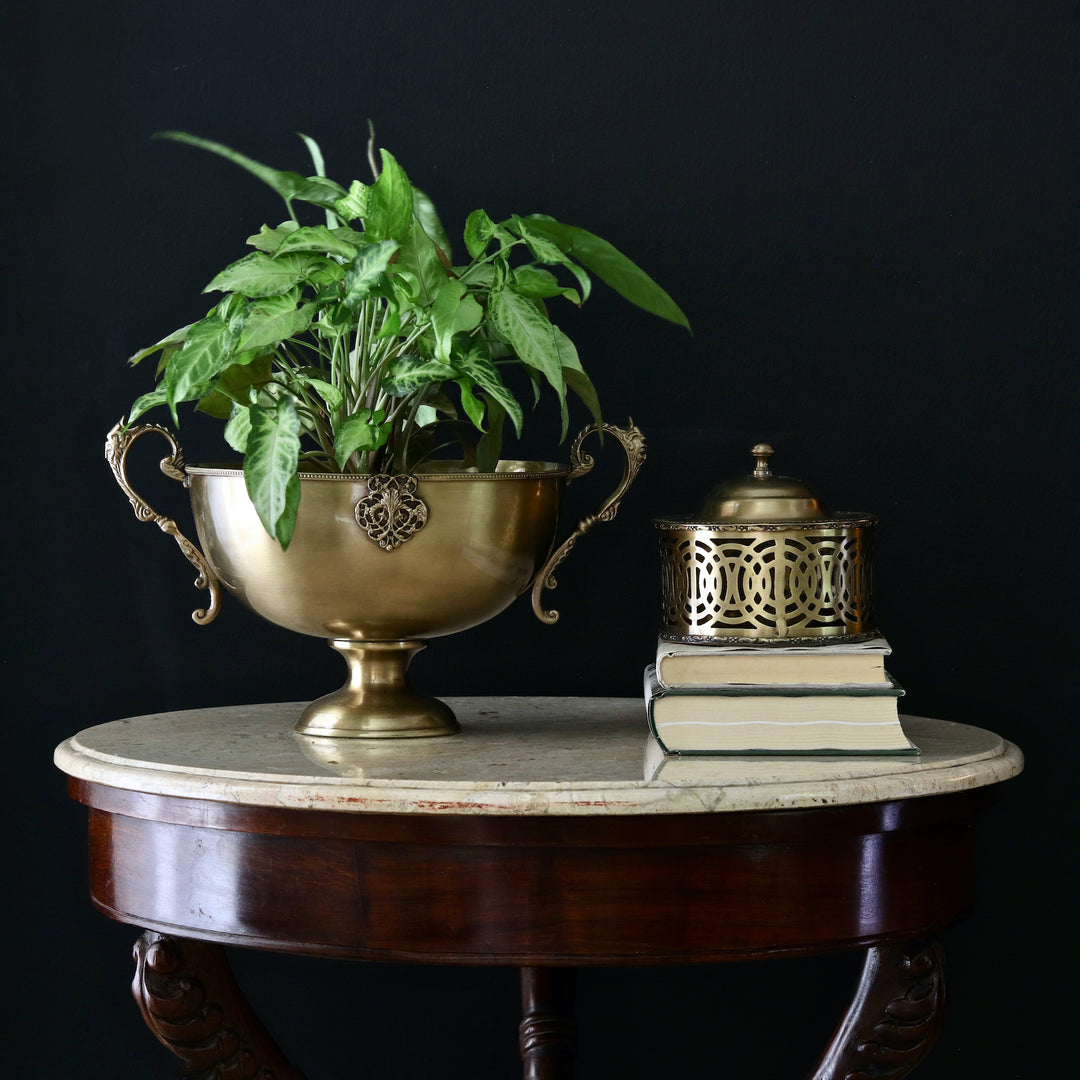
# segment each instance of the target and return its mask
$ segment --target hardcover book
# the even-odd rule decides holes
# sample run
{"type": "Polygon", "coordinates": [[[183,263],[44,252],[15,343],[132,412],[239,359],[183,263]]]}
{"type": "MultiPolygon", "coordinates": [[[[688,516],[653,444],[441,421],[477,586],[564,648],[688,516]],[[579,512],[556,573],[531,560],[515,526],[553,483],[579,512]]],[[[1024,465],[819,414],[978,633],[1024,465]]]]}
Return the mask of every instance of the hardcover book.
{"type": "Polygon", "coordinates": [[[645,699],[649,729],[665,753],[701,754],[918,754],[917,748],[906,738],[899,720],[898,701],[904,690],[891,678],[882,683],[823,685],[732,685],[713,687],[663,687],[658,680],[654,663],[645,670],[645,699]]]}
{"type": "Polygon", "coordinates": [[[809,684],[888,683],[884,660],[892,651],[884,637],[879,636],[862,642],[839,642],[809,646],[789,646],[681,644],[658,639],[655,661],[657,679],[663,687],[696,686],[720,686],[728,684],[769,684],[782,685],[809,684]]]}

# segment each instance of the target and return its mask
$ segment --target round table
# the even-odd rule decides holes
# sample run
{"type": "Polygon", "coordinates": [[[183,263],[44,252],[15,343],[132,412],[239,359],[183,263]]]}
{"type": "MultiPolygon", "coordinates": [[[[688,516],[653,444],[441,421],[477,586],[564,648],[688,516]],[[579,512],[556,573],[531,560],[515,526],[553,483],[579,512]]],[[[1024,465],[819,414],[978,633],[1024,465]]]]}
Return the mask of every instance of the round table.
{"type": "Polygon", "coordinates": [[[518,1035],[527,1079],[573,1076],[573,968],[579,966],[733,961],[857,948],[865,950],[863,973],[851,1005],[813,1076],[833,1080],[888,1062],[890,1078],[903,1075],[925,1057],[939,1029],[944,988],[938,930],[962,916],[973,902],[977,820],[995,784],[1021,772],[1018,748],[985,730],[946,721],[903,717],[919,757],[664,757],[650,740],[640,699],[479,697],[448,700],[464,731],[445,738],[374,741],[305,737],[292,730],[303,704],[237,706],[143,716],[95,726],[60,744],[54,757],[76,799],[89,806],[90,884],[93,904],[113,919],[145,928],[136,948],[135,995],[150,1029],[191,1068],[289,1080],[300,1078],[254,1015],[229,973],[224,945],[368,960],[518,966],[521,970],[524,1018],[518,1035]]]}

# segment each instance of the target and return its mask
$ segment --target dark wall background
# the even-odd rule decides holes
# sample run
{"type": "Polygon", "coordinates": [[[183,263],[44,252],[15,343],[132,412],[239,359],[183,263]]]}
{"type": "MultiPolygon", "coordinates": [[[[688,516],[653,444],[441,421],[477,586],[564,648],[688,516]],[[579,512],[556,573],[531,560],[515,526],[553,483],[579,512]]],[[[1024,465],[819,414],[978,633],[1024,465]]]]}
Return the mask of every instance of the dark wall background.
{"type": "MultiPolygon", "coordinates": [[[[298,130],[321,140],[332,176],[364,176],[367,119],[455,230],[477,205],[496,215],[540,210],[598,232],[629,253],[680,301],[695,327],[692,337],[628,308],[600,286],[584,311],[563,318],[614,419],[632,415],[650,437],[650,460],[616,522],[584,540],[560,576],[561,623],[542,628],[523,602],[489,626],[436,643],[414,665],[417,682],[438,693],[635,695],[654,641],[657,574],[650,515],[689,509],[715,480],[743,471],[752,442],[772,440],[782,470],[805,478],[835,506],[880,514],[879,616],[912,712],[982,724],[1019,743],[1029,762],[985,824],[980,908],[948,935],[953,1001],[944,1040],[919,1076],[1002,1080],[1062,1074],[1071,1005],[1057,978],[1075,964],[1074,924],[1075,502],[1080,161],[1080,12],[1074,2],[900,4],[757,2],[575,4],[415,3],[38,3],[6,10],[7,165],[4,364],[6,697],[8,954],[15,957],[18,1077],[170,1077],[174,1062],[143,1028],[127,993],[132,930],[96,915],[86,900],[83,810],[68,801],[50,751],[74,730],[122,716],[235,702],[309,699],[338,684],[341,663],[324,644],[280,632],[230,604],[210,629],[192,624],[192,574],[169,540],[137,524],[102,460],[102,437],[151,377],[122,363],[131,352],[202,312],[199,290],[281,204],[241,171],[188,148],[149,140],[154,131],[178,127],[222,140],[276,166],[307,170],[298,130]]],[[[707,1063],[734,1076],[796,1077],[827,1038],[850,989],[851,957],[689,970],[585,972],[581,978],[582,1076],[688,1075],[707,1063]]],[[[515,1075],[515,977],[507,971],[372,967],[237,953],[236,964],[273,1029],[312,1076],[429,1077],[425,1053],[444,1042],[446,1078],[515,1075]]],[[[181,433],[189,461],[221,455],[219,432],[186,415],[181,433]]],[[[151,500],[186,521],[181,492],[162,489],[151,500]]],[[[529,428],[540,445],[552,431],[544,413],[529,428]]],[[[600,483],[571,509],[590,509],[600,483]]]]}

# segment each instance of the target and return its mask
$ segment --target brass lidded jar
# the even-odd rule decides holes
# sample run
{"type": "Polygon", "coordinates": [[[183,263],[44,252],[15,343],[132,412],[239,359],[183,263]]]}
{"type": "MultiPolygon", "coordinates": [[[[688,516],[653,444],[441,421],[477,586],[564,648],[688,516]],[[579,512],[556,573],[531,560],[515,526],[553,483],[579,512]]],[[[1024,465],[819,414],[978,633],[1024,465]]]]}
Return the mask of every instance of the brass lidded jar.
{"type": "Polygon", "coordinates": [[[756,464],[752,473],[714,486],[695,518],[655,518],[660,540],[662,605],[660,637],[672,641],[706,644],[806,645],[865,639],[876,635],[872,620],[872,541],[876,518],[867,514],[831,513],[817,496],[800,480],[773,474],[769,463],[774,448],[762,442],[751,449],[756,464]]]}

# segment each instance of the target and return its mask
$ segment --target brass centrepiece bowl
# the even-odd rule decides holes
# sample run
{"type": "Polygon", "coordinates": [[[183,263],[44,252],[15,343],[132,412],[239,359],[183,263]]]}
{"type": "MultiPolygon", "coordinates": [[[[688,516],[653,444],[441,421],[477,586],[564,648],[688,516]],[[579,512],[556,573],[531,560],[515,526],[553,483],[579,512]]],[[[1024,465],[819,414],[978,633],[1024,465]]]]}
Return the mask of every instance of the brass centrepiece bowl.
{"type": "Polygon", "coordinates": [[[603,426],[622,446],[627,462],[622,481],[598,513],[585,519],[561,546],[552,552],[564,487],[593,468],[593,459],[581,451],[581,443],[596,427],[585,428],[572,445],[569,466],[537,461],[502,461],[492,474],[452,470],[455,463],[438,461],[410,476],[300,474],[301,495],[295,532],[286,551],[267,534],[250,500],[241,469],[185,465],[174,436],[159,425],[112,429],[106,443],[106,456],[140,520],[153,521],[173,537],[200,574],[197,587],[210,589],[210,605],[192,614],[198,623],[209,623],[217,614],[220,587],[271,623],[299,633],[323,638],[345,658],[350,674],[341,689],[310,704],[301,714],[296,730],[309,735],[385,738],[450,734],[460,729],[451,709],[410,687],[405,669],[427,640],[472,628],[497,615],[531,587],[535,614],[544,622],[555,623],[559,614],[541,606],[542,591],[555,585],[554,572],[580,536],[599,520],[611,520],[645,457],[644,437],[632,424],[626,429],[603,426]],[[150,432],[168,439],[173,452],[160,463],[163,472],[188,486],[201,549],[186,539],[172,521],[157,514],[131,489],[124,465],[133,442],[150,432]]]}
{"type": "Polygon", "coordinates": [[[420,479],[414,490],[427,508],[428,522],[407,541],[391,549],[372,542],[355,520],[354,508],[370,494],[370,476],[301,474],[301,497],[295,533],[287,551],[268,535],[247,497],[242,471],[189,466],[191,500],[200,544],[221,583],[234,597],[271,622],[299,633],[346,641],[424,640],[466,630],[498,614],[526,589],[553,543],[567,467],[537,462],[501,462],[497,474],[433,474],[420,479]]]}

